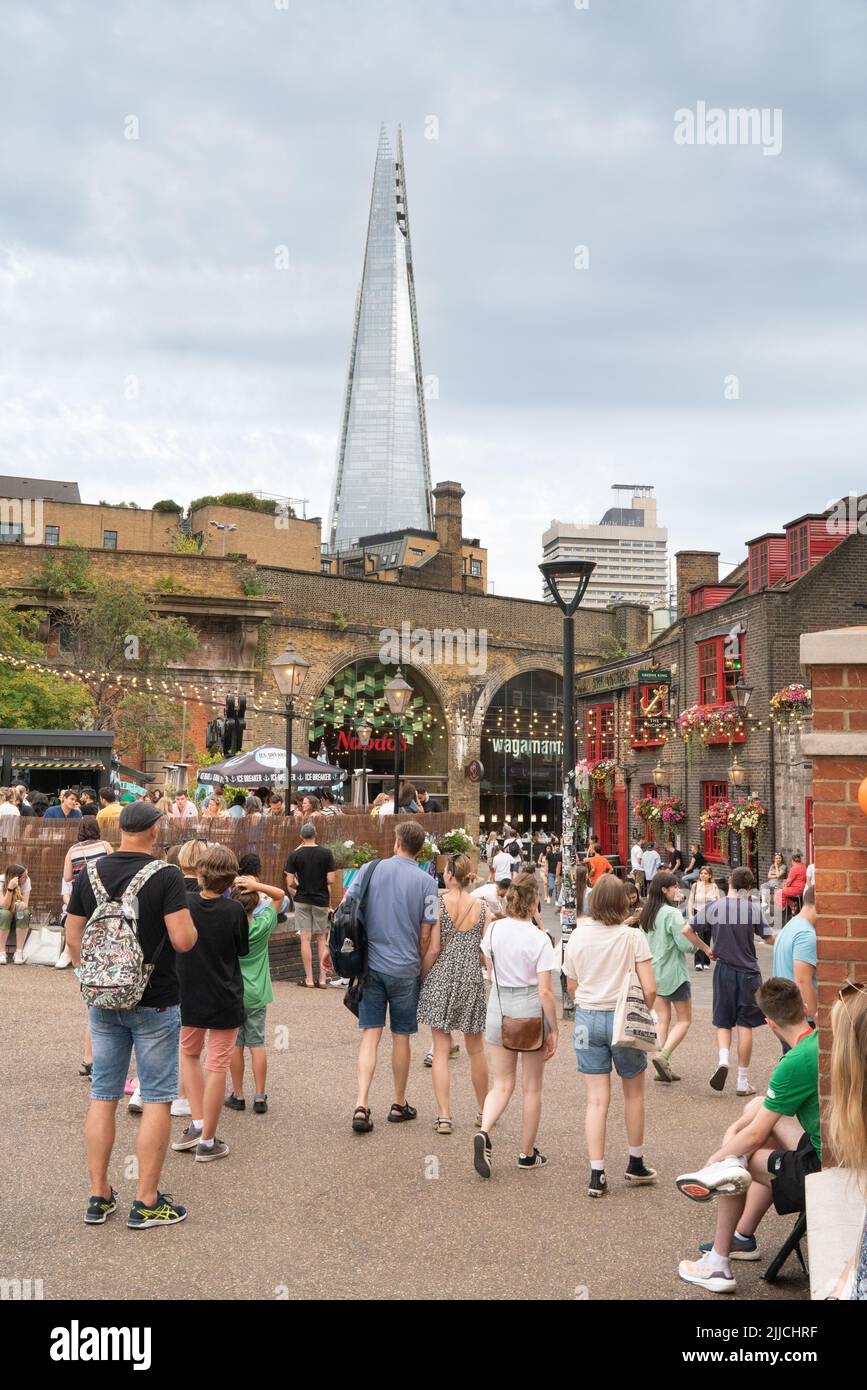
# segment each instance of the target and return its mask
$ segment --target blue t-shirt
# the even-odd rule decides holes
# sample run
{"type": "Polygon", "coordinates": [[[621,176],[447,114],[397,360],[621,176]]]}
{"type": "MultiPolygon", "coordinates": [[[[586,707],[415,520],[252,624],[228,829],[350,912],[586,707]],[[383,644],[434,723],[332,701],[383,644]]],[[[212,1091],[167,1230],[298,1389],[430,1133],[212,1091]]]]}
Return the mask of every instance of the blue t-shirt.
{"type": "Polygon", "coordinates": [[[61,806],[57,804],[48,807],[44,814],[43,819],[82,819],[82,812],[77,808],[73,810],[66,816],[61,806]]]}
{"type": "MultiPolygon", "coordinates": [[[[365,920],[368,942],[368,961],[370,969],[399,978],[410,978],[418,975],[420,970],[419,935],[422,922],[435,923],[438,915],[438,897],[435,881],[412,860],[404,856],[396,855],[378,862],[365,906],[365,920]]],[[[365,880],[374,866],[368,865],[356,875],[346,895],[358,898],[365,880]]]]}
{"type": "Polygon", "coordinates": [[[773,950],[773,974],[794,981],[794,961],[807,963],[813,967],[813,989],[817,988],[816,966],[817,962],[817,942],[815,926],[801,915],[796,915],[785,926],[777,937],[773,950]]]}

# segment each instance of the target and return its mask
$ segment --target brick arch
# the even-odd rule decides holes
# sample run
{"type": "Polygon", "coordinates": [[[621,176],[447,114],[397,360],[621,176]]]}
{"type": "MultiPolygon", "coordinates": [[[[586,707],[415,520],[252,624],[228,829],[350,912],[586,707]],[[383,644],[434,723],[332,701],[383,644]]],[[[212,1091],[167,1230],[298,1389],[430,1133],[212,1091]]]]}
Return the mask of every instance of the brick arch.
{"type": "Polygon", "coordinates": [[[472,717],[473,738],[478,741],[485,715],[494,697],[506,682],[535,671],[542,671],[559,677],[562,682],[563,676],[562,662],[557,665],[529,658],[524,658],[508,669],[500,669],[492,672],[484,688],[477,698],[472,717]]]}

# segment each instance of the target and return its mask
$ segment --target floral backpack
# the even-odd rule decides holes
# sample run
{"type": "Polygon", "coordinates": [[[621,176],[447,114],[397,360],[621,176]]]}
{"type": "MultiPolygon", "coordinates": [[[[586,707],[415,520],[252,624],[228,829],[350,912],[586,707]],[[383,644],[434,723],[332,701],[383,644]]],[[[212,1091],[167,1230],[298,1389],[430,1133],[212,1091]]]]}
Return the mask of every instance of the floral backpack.
{"type": "Polygon", "coordinates": [[[84,927],[81,944],[79,978],[82,996],[89,1006],[110,1009],[132,1009],[137,1006],[147,986],[165,940],[161,942],[153,962],[145,963],[138,932],[138,894],[147,882],[159,871],[167,866],[165,861],[155,859],[144,865],[129,883],[119,899],[111,899],[99,878],[95,863],[88,861],[85,867],[98,905],[84,927]]]}

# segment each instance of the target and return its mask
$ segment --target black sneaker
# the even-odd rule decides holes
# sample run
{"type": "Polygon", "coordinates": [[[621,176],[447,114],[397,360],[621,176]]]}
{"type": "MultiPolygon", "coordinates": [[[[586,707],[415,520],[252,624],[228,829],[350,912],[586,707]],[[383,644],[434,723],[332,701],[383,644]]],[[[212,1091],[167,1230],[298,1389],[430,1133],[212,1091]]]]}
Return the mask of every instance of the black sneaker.
{"type": "Polygon", "coordinates": [[[138,1200],[133,1201],[127,1224],[130,1229],[142,1229],[179,1223],[187,1218],[187,1208],[175,1203],[170,1195],[158,1192],[154,1207],[147,1207],[138,1200]]]}
{"type": "Polygon", "coordinates": [[[720,1092],[724,1090],[729,1070],[728,1064],[720,1064],[715,1071],[709,1081],[710,1086],[716,1091],[720,1092]]]}
{"type": "Polygon", "coordinates": [[[84,1220],[86,1224],[103,1224],[111,1213],[117,1208],[116,1191],[111,1187],[109,1198],[97,1195],[90,1196],[84,1220]]]}
{"type": "Polygon", "coordinates": [[[201,1142],[197,1144],[195,1156],[195,1162],[207,1162],[222,1158],[228,1155],[230,1151],[228,1146],[225,1142],[215,1138],[211,1144],[207,1145],[201,1142]]]}
{"type": "Polygon", "coordinates": [[[590,1181],[587,1190],[588,1195],[593,1198],[600,1198],[606,1196],[608,1191],[606,1177],[603,1170],[591,1169],[590,1181]]]}
{"type": "Polygon", "coordinates": [[[171,1147],[173,1151],[179,1152],[191,1150],[197,1147],[202,1136],[202,1130],[201,1126],[197,1126],[192,1123],[184,1130],[179,1140],[172,1143],[171,1147]]]}
{"type": "Polygon", "coordinates": [[[647,1185],[655,1183],[657,1179],[656,1171],[645,1165],[643,1158],[637,1158],[630,1156],[627,1169],[624,1176],[627,1181],[635,1185],[647,1185]]]}
{"type": "Polygon", "coordinates": [[[474,1137],[474,1167],[480,1177],[487,1178],[492,1177],[491,1144],[488,1134],[481,1129],[474,1137]]]}
{"type": "MultiPolygon", "coordinates": [[[[732,1238],[729,1256],[730,1260],[756,1261],[761,1258],[760,1253],[755,1235],[748,1237],[739,1236],[736,1231],[732,1238]]],[[[710,1253],[714,1248],[714,1241],[710,1240],[700,1243],[699,1248],[702,1255],[710,1253]]]]}
{"type": "Polygon", "coordinates": [[[545,1166],[547,1163],[547,1157],[541,1154],[538,1148],[534,1147],[532,1155],[520,1154],[517,1161],[517,1166],[521,1169],[531,1169],[545,1166]]]}
{"type": "Polygon", "coordinates": [[[224,1100],[224,1107],[237,1111],[244,1111],[246,1107],[246,1102],[243,1097],[239,1097],[232,1091],[224,1100]]]}
{"type": "Polygon", "coordinates": [[[268,1108],[267,1099],[267,1095],[255,1096],[253,1103],[253,1107],[254,1113],[261,1114],[267,1113],[268,1108]]]}

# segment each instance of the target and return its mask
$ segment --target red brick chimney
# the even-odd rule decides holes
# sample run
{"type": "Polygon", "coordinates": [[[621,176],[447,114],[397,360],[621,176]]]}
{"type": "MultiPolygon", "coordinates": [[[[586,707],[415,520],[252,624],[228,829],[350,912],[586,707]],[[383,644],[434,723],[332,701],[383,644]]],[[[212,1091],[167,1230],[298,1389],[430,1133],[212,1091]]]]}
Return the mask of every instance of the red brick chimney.
{"type": "Polygon", "coordinates": [[[465,494],[461,485],[454,481],[445,481],[437,484],[432,493],[435,504],[435,529],[441,556],[448,557],[451,574],[451,587],[456,590],[463,588],[462,541],[462,499],[465,494]]]}
{"type": "Polygon", "coordinates": [[[678,617],[689,613],[689,590],[697,585],[704,583],[717,584],[719,577],[719,552],[688,550],[677,552],[675,556],[676,570],[677,606],[678,617]]]}

